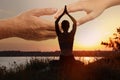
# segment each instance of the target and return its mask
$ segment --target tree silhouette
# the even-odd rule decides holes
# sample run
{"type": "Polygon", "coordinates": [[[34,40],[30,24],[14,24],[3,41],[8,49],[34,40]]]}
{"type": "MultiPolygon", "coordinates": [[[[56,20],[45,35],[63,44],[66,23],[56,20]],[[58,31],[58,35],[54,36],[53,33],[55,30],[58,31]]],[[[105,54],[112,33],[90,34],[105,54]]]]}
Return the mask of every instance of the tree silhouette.
{"type": "Polygon", "coordinates": [[[113,33],[114,38],[109,37],[111,38],[109,38],[109,42],[105,42],[103,41],[102,40],[101,45],[105,45],[107,47],[112,48],[113,51],[120,51],[120,27],[115,30],[117,30],[116,33],[113,33]]]}

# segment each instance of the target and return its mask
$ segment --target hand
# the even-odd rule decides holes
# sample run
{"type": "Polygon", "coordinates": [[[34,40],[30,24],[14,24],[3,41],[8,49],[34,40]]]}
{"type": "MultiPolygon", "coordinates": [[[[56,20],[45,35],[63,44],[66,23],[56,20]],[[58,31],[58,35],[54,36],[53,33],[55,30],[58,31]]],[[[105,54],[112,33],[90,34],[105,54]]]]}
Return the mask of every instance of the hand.
{"type": "Polygon", "coordinates": [[[13,27],[14,35],[15,37],[19,37],[27,40],[34,40],[39,41],[49,39],[55,38],[56,36],[54,25],[54,22],[49,21],[42,18],[40,17],[46,15],[51,15],[53,14],[58,10],[50,8],[45,8],[43,9],[35,9],[25,12],[14,18],[14,24],[15,26],[13,27]]]}
{"type": "MultiPolygon", "coordinates": [[[[119,1],[119,5],[120,4],[120,0],[87,0],[81,1],[81,0],[74,3],[67,5],[67,8],[69,12],[84,11],[88,14],[87,15],[77,20],[77,25],[80,25],[93,19],[97,17],[107,8],[114,5],[117,5],[119,1]]],[[[55,16],[53,17],[58,18],[58,16],[62,13],[63,9],[59,10],[58,11],[55,15],[55,16]]]]}

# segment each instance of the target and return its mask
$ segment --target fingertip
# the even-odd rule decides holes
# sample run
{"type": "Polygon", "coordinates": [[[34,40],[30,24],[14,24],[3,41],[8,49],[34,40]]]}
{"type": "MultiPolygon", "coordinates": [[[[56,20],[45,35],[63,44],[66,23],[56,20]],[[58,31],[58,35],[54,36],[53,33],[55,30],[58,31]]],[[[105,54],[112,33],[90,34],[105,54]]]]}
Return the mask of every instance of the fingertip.
{"type": "Polygon", "coordinates": [[[56,8],[52,8],[50,9],[54,12],[57,12],[58,9],[56,8]]]}
{"type": "Polygon", "coordinates": [[[55,20],[56,19],[60,16],[60,14],[62,13],[57,11],[54,15],[55,20]]]}
{"type": "Polygon", "coordinates": [[[52,15],[57,12],[57,8],[44,8],[40,9],[33,9],[32,12],[34,15],[40,17],[38,16],[47,15],[52,15]]]}
{"type": "Polygon", "coordinates": [[[63,10],[63,8],[59,10],[58,9],[54,16],[55,20],[56,19],[62,14],[63,10]]]}
{"type": "Polygon", "coordinates": [[[80,22],[77,21],[77,26],[80,26],[80,22]]]}
{"type": "Polygon", "coordinates": [[[57,19],[59,14],[58,11],[54,14],[54,18],[57,19]]]}
{"type": "Polygon", "coordinates": [[[57,19],[59,17],[55,15],[54,14],[54,19],[57,19]]]}
{"type": "Polygon", "coordinates": [[[46,13],[55,14],[57,12],[57,8],[51,8],[45,12],[48,12],[46,13]]]}

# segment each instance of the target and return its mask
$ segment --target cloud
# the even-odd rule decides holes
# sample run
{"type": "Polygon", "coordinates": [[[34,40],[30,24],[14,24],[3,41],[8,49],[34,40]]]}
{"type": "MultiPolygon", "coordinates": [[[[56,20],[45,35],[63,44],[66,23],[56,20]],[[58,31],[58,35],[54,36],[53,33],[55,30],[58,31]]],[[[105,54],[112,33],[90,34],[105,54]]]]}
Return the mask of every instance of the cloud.
{"type": "Polygon", "coordinates": [[[14,16],[15,12],[9,10],[1,9],[0,10],[0,19],[4,18],[8,18],[9,17],[14,16]]]}
{"type": "Polygon", "coordinates": [[[0,15],[1,13],[8,14],[14,14],[14,12],[12,11],[1,9],[0,10],[0,15]]]}

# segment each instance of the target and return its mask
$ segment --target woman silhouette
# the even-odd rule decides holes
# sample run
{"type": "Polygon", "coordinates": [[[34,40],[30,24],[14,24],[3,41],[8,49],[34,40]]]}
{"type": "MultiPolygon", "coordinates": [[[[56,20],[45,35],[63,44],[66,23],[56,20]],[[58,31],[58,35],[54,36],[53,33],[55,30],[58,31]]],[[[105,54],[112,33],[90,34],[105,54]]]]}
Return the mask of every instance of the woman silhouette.
{"type": "Polygon", "coordinates": [[[76,20],[70,15],[69,14],[67,11],[66,5],[65,8],[63,12],[58,18],[55,22],[55,25],[56,33],[58,37],[59,44],[61,51],[60,59],[62,58],[69,57],[67,56],[72,57],[74,58],[72,53],[73,47],[74,36],[76,31],[76,20]],[[68,30],[70,26],[69,22],[67,20],[63,20],[61,24],[61,25],[63,32],[60,30],[59,26],[59,22],[62,16],[66,14],[67,15],[68,15],[73,22],[73,24],[72,29],[69,33],[68,30]]]}

